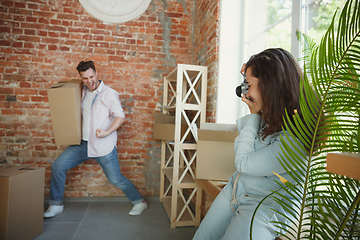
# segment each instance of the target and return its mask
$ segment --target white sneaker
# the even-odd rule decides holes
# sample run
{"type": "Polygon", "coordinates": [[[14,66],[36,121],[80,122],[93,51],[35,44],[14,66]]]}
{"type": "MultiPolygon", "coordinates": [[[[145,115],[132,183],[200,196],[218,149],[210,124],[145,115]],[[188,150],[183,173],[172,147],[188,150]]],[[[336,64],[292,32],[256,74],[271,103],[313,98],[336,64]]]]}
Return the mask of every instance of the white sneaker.
{"type": "Polygon", "coordinates": [[[63,205],[50,205],[46,212],[45,211],[43,215],[45,219],[46,218],[50,218],[53,217],[58,214],[62,212],[64,207],[63,205]]]}
{"type": "Polygon", "coordinates": [[[145,202],[141,202],[143,203],[139,203],[133,206],[133,207],[129,213],[129,215],[139,215],[148,208],[147,203],[145,202]]]}

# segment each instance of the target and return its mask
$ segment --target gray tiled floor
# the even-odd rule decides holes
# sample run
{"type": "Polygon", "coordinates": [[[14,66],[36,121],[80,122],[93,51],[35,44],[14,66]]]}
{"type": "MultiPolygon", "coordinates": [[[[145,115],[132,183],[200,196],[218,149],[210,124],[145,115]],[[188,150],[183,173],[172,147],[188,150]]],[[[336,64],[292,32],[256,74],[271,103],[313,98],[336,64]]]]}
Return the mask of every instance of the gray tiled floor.
{"type": "MultiPolygon", "coordinates": [[[[196,231],[197,227],[181,227],[173,229],[170,228],[170,221],[161,202],[159,202],[158,197],[146,198],[149,208],[139,216],[129,216],[128,213],[133,205],[125,198],[111,198],[99,201],[93,201],[85,199],[73,200],[69,199],[64,201],[64,212],[52,218],[44,219],[44,232],[34,240],[110,240],[114,239],[119,240],[188,240],[192,239],[196,231]]],[[[49,206],[45,201],[45,210],[49,206]]]]}

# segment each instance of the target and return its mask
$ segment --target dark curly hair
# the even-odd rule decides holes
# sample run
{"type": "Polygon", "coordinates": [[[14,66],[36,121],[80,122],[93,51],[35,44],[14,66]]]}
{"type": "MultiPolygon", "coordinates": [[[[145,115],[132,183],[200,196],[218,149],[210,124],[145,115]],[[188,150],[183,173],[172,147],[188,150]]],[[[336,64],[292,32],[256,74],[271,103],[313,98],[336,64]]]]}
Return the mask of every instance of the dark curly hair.
{"type": "Polygon", "coordinates": [[[290,116],[299,111],[300,109],[299,99],[300,89],[300,81],[302,74],[301,68],[292,55],[286,50],[279,48],[271,48],[252,56],[246,64],[246,69],[251,68],[253,76],[259,79],[259,89],[263,102],[263,106],[261,114],[262,120],[266,125],[261,129],[260,134],[262,138],[280,132],[284,124],[283,118],[286,114],[286,110],[290,116]]]}
{"type": "Polygon", "coordinates": [[[95,70],[93,71],[96,72],[96,69],[93,61],[89,60],[91,61],[85,61],[87,62],[82,61],[79,63],[76,69],[77,69],[80,75],[80,72],[82,72],[86,71],[91,68],[91,69],[95,70]]]}

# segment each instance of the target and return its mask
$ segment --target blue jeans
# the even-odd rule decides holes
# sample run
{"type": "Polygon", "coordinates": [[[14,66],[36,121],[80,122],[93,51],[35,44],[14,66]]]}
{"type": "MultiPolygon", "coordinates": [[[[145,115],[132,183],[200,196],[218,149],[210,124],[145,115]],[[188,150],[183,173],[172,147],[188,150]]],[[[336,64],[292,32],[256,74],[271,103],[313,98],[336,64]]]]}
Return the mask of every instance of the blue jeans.
{"type": "MultiPolygon", "coordinates": [[[[250,228],[252,216],[255,209],[258,204],[258,202],[241,203],[240,200],[238,190],[236,193],[236,197],[238,204],[231,204],[234,176],[230,178],[228,183],[215,199],[205,217],[202,221],[193,239],[194,240],[231,240],[235,239],[248,240],[250,239],[250,228]],[[232,211],[231,206],[236,210],[232,211]]],[[[271,208],[276,206],[268,206],[264,204],[258,210],[257,214],[255,215],[253,229],[253,240],[268,240],[275,239],[277,235],[276,231],[280,231],[270,221],[280,221],[274,212],[271,208]]]]}
{"type": "Polygon", "coordinates": [[[68,170],[77,166],[83,162],[89,159],[94,159],[100,165],[109,181],[115,186],[123,191],[124,193],[130,200],[134,205],[142,202],[145,200],[129,179],[125,177],[121,174],[120,169],[116,148],[114,148],[112,152],[107,155],[99,157],[87,157],[87,142],[82,140],[81,145],[73,145],[68,147],[53,163],[51,169],[51,183],[49,199],[49,205],[58,205],[62,204],[64,192],[66,176],[66,173],[68,170]]]}

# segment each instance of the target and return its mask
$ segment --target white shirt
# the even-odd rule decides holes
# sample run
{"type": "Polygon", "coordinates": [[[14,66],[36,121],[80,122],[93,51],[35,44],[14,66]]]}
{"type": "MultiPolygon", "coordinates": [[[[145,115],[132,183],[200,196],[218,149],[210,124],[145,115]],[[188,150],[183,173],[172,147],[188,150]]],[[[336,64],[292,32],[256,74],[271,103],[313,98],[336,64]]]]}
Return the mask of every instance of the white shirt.
{"type": "MultiPolygon", "coordinates": [[[[88,157],[97,157],[104,156],[108,154],[116,147],[117,141],[117,131],[112,132],[111,134],[106,137],[102,138],[98,138],[96,135],[96,130],[100,128],[100,129],[107,130],[111,125],[116,117],[126,118],[120,102],[118,93],[113,89],[107,86],[101,80],[99,86],[96,90],[92,91],[97,93],[91,105],[89,120],[88,145],[88,157]]],[[[82,99],[82,114],[84,114],[84,100],[89,92],[86,90],[86,86],[83,90],[82,99]]]]}
{"type": "Polygon", "coordinates": [[[82,113],[83,117],[82,130],[82,138],[84,141],[88,141],[89,137],[90,120],[91,106],[95,96],[96,96],[96,92],[95,91],[91,92],[88,90],[86,90],[86,94],[83,100],[83,106],[82,113]]]}

